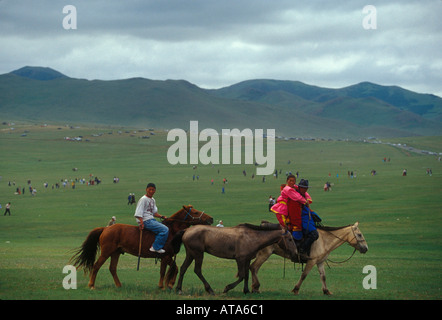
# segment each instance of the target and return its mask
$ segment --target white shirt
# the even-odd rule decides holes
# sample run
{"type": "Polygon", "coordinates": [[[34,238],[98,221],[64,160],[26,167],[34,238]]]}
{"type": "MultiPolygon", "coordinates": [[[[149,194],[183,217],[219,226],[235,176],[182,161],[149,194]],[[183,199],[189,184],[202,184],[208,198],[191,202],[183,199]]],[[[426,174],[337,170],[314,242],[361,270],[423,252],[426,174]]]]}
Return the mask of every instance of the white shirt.
{"type": "Polygon", "coordinates": [[[154,198],[150,198],[145,195],[144,196],[140,198],[137,204],[137,205],[134,216],[136,217],[140,217],[145,221],[152,219],[154,219],[154,213],[157,213],[158,211],[155,200],[154,198]]]}

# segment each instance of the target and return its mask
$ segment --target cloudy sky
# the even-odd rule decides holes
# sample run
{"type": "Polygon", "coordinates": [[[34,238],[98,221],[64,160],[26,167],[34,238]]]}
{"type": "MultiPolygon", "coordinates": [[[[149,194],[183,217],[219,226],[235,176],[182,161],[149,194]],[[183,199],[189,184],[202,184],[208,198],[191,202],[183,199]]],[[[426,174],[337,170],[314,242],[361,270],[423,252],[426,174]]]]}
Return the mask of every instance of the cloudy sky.
{"type": "Polygon", "coordinates": [[[414,91],[442,96],[442,1],[438,0],[373,0],[332,1],[276,0],[107,0],[83,1],[23,0],[0,0],[0,75],[27,65],[51,67],[71,77],[106,80],[139,77],[161,80],[170,79],[184,79],[204,88],[221,88],[244,80],[263,78],[294,80],[325,87],[338,88],[365,81],[386,85],[398,85],[414,91]],[[73,11],[62,11],[67,4],[76,8],[76,21],[73,11]],[[68,25],[72,26],[76,22],[76,29],[65,29],[68,25]],[[373,5],[366,11],[362,10],[368,5],[373,5]]]}

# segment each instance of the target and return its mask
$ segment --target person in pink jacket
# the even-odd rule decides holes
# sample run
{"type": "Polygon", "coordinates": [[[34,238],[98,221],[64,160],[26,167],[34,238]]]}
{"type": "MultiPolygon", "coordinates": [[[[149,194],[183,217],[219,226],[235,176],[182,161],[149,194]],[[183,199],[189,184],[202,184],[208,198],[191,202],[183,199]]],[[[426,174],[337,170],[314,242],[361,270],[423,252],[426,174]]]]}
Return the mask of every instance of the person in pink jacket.
{"type": "MultiPolygon", "coordinates": [[[[276,214],[277,219],[282,226],[286,227],[288,222],[288,208],[287,203],[289,200],[297,202],[303,205],[309,205],[311,202],[311,198],[306,191],[305,195],[305,199],[298,191],[294,190],[297,188],[296,183],[296,177],[293,175],[289,175],[287,178],[285,187],[281,186],[281,194],[278,198],[276,204],[272,206],[271,211],[276,214]]],[[[292,231],[298,231],[302,230],[301,216],[299,213],[299,221],[292,221],[297,219],[291,219],[290,224],[297,230],[289,230],[292,231]]]]}

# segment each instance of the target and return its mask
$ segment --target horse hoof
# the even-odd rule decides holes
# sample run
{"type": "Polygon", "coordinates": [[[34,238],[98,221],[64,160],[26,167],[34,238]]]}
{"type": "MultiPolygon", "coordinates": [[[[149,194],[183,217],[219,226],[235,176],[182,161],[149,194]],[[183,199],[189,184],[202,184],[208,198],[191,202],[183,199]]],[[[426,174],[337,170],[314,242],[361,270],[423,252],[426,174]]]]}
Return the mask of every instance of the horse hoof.
{"type": "Polygon", "coordinates": [[[292,291],[294,295],[298,295],[299,293],[299,289],[293,289],[292,291]]]}
{"type": "Polygon", "coordinates": [[[332,293],[327,289],[328,290],[323,290],[324,295],[332,295],[332,293]]]}

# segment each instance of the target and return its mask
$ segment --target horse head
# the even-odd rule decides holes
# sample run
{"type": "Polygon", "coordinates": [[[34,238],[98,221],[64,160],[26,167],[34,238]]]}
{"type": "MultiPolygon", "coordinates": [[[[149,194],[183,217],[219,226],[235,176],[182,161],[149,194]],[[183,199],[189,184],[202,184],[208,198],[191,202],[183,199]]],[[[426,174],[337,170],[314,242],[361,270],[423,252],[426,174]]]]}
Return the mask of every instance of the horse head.
{"type": "Polygon", "coordinates": [[[182,214],[182,219],[187,222],[191,225],[202,224],[211,225],[213,222],[213,218],[209,215],[196,209],[191,205],[190,204],[186,206],[183,205],[182,214]]]}
{"type": "Polygon", "coordinates": [[[352,240],[348,242],[350,243],[350,245],[356,249],[361,253],[366,253],[368,250],[368,246],[364,237],[358,226],[360,222],[356,222],[351,228],[352,231],[354,236],[352,240]]]}
{"type": "Polygon", "coordinates": [[[294,261],[298,258],[298,253],[297,248],[292,235],[290,231],[289,230],[285,228],[281,228],[282,230],[282,234],[281,239],[278,243],[279,247],[289,254],[291,260],[294,261]]]}

